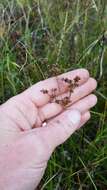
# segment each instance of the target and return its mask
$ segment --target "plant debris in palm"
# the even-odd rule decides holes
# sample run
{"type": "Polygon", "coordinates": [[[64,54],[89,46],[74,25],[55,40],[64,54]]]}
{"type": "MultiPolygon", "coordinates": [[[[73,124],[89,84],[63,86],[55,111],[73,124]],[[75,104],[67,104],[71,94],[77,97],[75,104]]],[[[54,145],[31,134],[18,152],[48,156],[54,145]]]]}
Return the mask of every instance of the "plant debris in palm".
{"type": "Polygon", "coordinates": [[[47,94],[50,98],[50,102],[52,103],[56,103],[61,105],[62,107],[66,107],[72,102],[71,97],[72,93],[73,93],[75,88],[79,86],[79,81],[81,80],[79,76],[76,76],[74,79],[64,78],[61,79],[63,82],[67,84],[68,92],[69,93],[68,96],[64,97],[60,99],[57,98],[57,95],[60,94],[60,93],[57,88],[52,88],[51,90],[43,89],[40,91],[44,94],[47,94]]]}

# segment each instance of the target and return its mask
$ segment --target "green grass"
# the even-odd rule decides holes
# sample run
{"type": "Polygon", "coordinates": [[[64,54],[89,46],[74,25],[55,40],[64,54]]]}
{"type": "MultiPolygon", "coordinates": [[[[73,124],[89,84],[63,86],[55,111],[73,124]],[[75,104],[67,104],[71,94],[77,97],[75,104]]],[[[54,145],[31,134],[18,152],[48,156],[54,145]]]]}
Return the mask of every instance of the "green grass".
{"type": "Polygon", "coordinates": [[[2,104],[4,102],[9,98],[25,89],[40,80],[56,74],[54,73],[66,72],[66,71],[84,67],[90,71],[91,75],[97,79],[98,83],[98,87],[96,93],[99,99],[97,106],[92,111],[92,117],[88,124],[82,129],[76,133],[63,145],[56,150],[50,160],[48,166],[46,173],[41,183],[40,188],[46,190],[103,190],[107,189],[107,32],[107,0],[35,0],[1,0],[0,3],[0,99],[2,104]]]}

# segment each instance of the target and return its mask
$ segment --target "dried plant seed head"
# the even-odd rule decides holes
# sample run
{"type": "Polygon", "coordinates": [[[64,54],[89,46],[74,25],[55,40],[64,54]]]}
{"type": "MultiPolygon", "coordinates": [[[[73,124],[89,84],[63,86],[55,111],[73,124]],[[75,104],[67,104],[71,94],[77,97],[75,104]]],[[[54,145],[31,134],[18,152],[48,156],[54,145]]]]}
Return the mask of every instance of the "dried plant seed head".
{"type": "Polygon", "coordinates": [[[69,80],[69,84],[73,84],[73,80],[69,80]]]}
{"type": "Polygon", "coordinates": [[[79,76],[77,76],[74,78],[74,82],[77,83],[81,80],[79,76]]]}
{"type": "Polygon", "coordinates": [[[59,104],[63,107],[69,106],[68,105],[70,102],[71,104],[70,97],[66,96],[68,97],[64,97],[64,98],[60,100],[58,99],[57,98],[55,102],[58,104],[59,104]]]}
{"type": "Polygon", "coordinates": [[[62,78],[62,82],[63,80],[66,84],[67,83],[69,84],[73,81],[67,78],[62,78]]]}
{"type": "Polygon", "coordinates": [[[61,104],[63,107],[68,106],[69,103],[71,103],[70,98],[71,97],[64,97],[61,102],[61,104]]]}
{"type": "Polygon", "coordinates": [[[67,78],[65,78],[65,82],[68,83],[69,83],[69,79],[67,78]]]}
{"type": "Polygon", "coordinates": [[[74,83],[70,83],[69,85],[70,86],[68,87],[73,89],[74,87],[74,83]]]}
{"type": "Polygon", "coordinates": [[[57,99],[56,98],[55,103],[60,104],[61,104],[61,100],[57,99]]]}
{"type": "Polygon", "coordinates": [[[43,89],[40,91],[44,94],[48,94],[50,92],[48,90],[44,89],[43,89]]]}
{"type": "Polygon", "coordinates": [[[79,86],[78,82],[80,81],[80,77],[78,76],[77,76],[73,79],[72,80],[66,77],[67,78],[62,78],[61,80],[65,82],[67,84],[68,88],[69,95],[61,99],[57,99],[57,93],[58,89],[56,88],[52,88],[49,92],[47,89],[43,89],[40,91],[44,94],[48,94],[50,98],[50,102],[52,103],[54,102],[60,105],[65,108],[65,107],[70,106],[68,105],[72,102],[71,97],[71,95],[74,91],[75,88],[79,86]]]}
{"type": "Polygon", "coordinates": [[[70,98],[67,96],[68,97],[64,97],[63,100],[65,103],[69,103],[70,102],[70,98]]]}
{"type": "Polygon", "coordinates": [[[75,91],[71,88],[69,89],[70,93],[73,93],[75,91]]]}

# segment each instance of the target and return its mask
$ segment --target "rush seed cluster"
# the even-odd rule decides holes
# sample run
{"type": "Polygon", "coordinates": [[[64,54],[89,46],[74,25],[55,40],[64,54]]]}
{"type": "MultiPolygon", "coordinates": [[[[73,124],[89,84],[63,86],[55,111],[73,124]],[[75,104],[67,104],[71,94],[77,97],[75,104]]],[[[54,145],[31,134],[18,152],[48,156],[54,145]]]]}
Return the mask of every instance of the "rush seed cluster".
{"type": "Polygon", "coordinates": [[[78,87],[79,83],[80,79],[81,80],[79,76],[76,76],[75,78],[71,80],[72,79],[67,78],[63,78],[61,79],[65,84],[66,82],[68,90],[68,94],[67,96],[60,99],[58,99],[57,94],[59,94],[61,93],[58,93],[58,89],[56,88],[52,88],[51,90],[43,89],[40,91],[44,94],[45,94],[49,95],[50,99],[50,102],[53,103],[53,102],[59,104],[64,107],[68,106],[71,102],[72,101],[71,99],[71,95],[74,91],[75,88],[78,87]]]}

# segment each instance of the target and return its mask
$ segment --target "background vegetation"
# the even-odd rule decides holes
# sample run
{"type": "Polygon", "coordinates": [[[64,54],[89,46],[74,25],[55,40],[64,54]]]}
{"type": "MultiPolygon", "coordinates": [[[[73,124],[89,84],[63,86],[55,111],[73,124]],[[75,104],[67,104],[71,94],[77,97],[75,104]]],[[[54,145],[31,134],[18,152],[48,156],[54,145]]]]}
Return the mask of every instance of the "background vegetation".
{"type": "Polygon", "coordinates": [[[46,173],[38,189],[51,190],[103,190],[107,189],[107,31],[107,0],[8,0],[1,0],[0,3],[0,101],[2,103],[12,96],[17,94],[38,81],[62,72],[77,68],[86,68],[90,71],[91,75],[97,79],[98,83],[98,88],[96,92],[99,100],[98,104],[92,112],[92,118],[84,129],[82,129],[74,135],[63,145],[58,148],[49,162],[46,173]]]}

